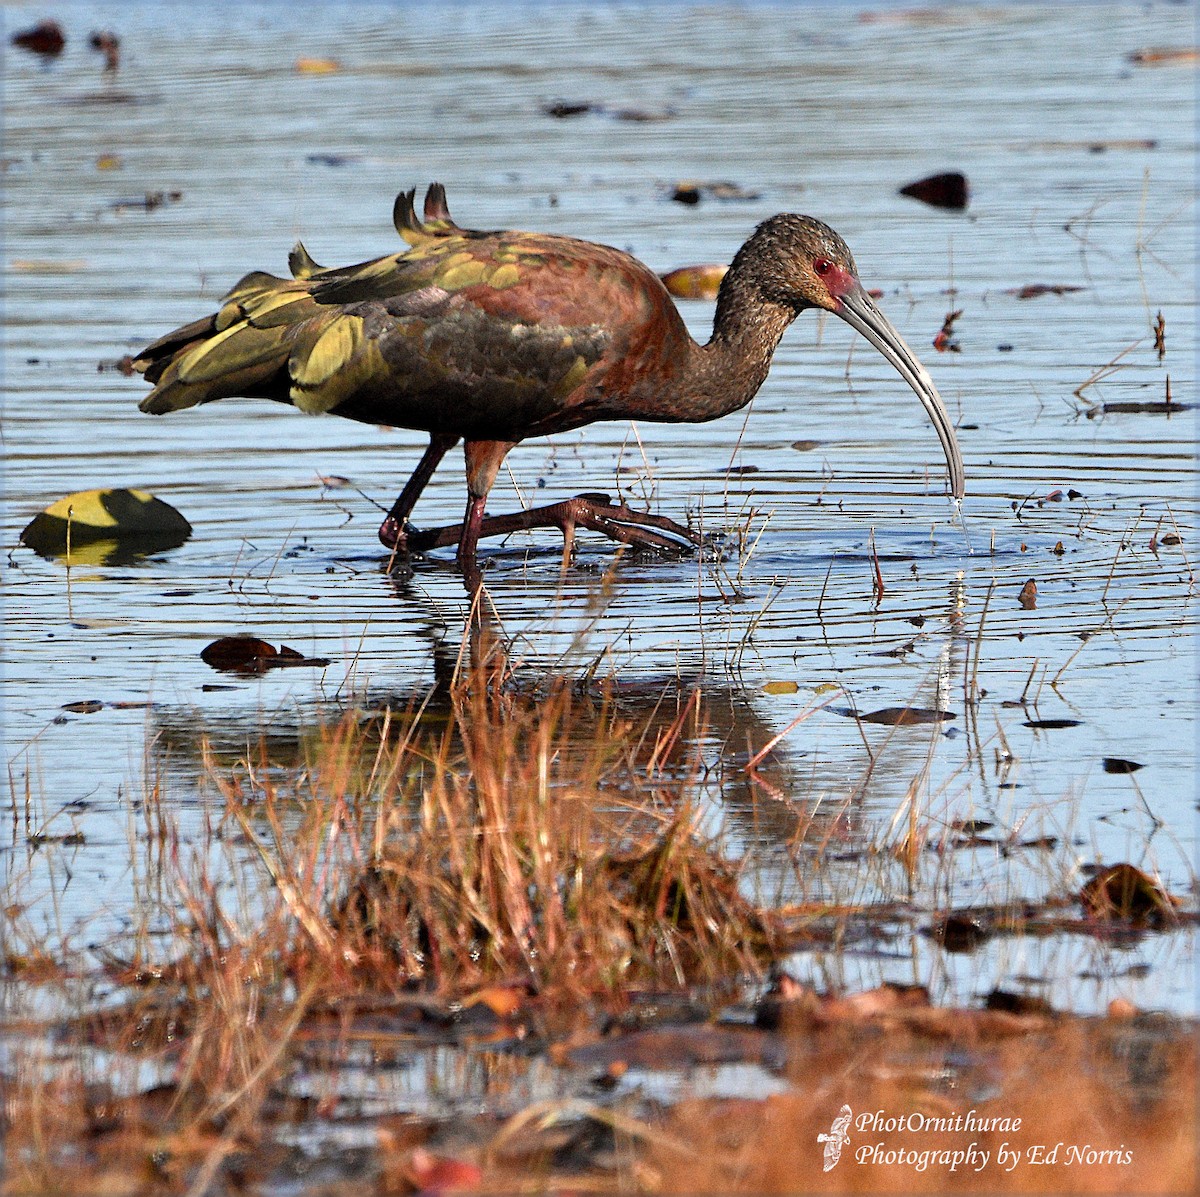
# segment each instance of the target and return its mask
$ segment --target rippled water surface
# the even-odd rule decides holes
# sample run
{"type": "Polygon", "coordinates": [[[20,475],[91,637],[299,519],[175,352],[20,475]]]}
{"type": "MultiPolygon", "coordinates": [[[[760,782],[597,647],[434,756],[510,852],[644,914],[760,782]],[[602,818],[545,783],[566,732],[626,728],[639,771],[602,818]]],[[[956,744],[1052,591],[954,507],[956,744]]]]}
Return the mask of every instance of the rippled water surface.
{"type": "MultiPolygon", "coordinates": [[[[492,511],[595,489],[748,533],[749,553],[712,563],[623,559],[591,540],[565,575],[551,534],[486,546],[488,592],[517,656],[639,683],[700,677],[730,715],[713,740],[756,749],[840,685],[860,712],[907,704],[955,712],[942,728],[861,726],[828,708],[793,728],[781,745],[775,788],[713,799],[790,809],[854,798],[852,833],[869,839],[890,822],[915,779],[929,820],[988,819],[1008,833],[1059,837],[1056,863],[968,866],[956,901],[999,901],[1017,884],[1037,898],[1072,880],[1062,863],[1131,860],[1186,896],[1195,852],[1196,481],[1193,412],[1143,406],[1195,402],[1194,65],[1132,60],[1139,49],[1191,45],[1194,19],[1188,5],[898,9],[709,4],[492,6],[242,6],[63,4],[68,51],[50,64],[8,49],[5,57],[5,750],[9,783],[5,868],[47,899],[47,920],[101,934],[129,924],[128,846],[149,743],[160,733],[208,725],[235,739],[270,722],[282,735],[345,692],[412,695],[430,683],[434,642],[459,642],[466,598],[446,553],[392,579],[374,529],[422,449],[422,436],[234,400],[164,419],[137,413],[146,384],[105,367],[173,326],[203,314],[248,269],[279,271],[298,236],[322,263],[354,262],[396,249],[390,214],[396,191],[440,179],[462,225],[546,229],[621,246],[658,269],[728,260],[758,221],[779,210],[806,211],[833,224],[852,246],[864,281],[930,369],[957,423],[968,474],[967,535],[953,522],[938,442],[908,387],[842,323],[804,315],[788,333],[750,413],[699,426],[603,424],[518,448],[492,494],[492,511]],[[128,565],[45,560],[17,543],[30,517],[69,491],[138,485],[177,505],[196,529],[184,546],[128,565]],[[287,670],[232,684],[199,660],[209,640],[243,630],[333,660],[324,671],[287,670]],[[943,212],[896,194],[901,185],[944,168],[965,171],[973,190],[967,213],[943,212]],[[680,179],[736,182],[755,198],[682,205],[669,197],[680,179]],[[106,79],[86,33],[111,26],[123,37],[120,73],[106,79]],[[607,110],[556,120],[542,110],[556,100],[591,101],[607,110]],[[937,352],[930,343],[952,310],[958,351],[937,352]],[[336,59],[338,72],[301,73],[299,58],[336,59]],[[1134,774],[1106,772],[1106,757],[1142,764],[1134,774]],[[1022,299],[1029,283],[1079,288],[1022,299]],[[62,707],[93,698],[107,705],[86,715],[62,707]],[[873,595],[872,544],[885,590],[873,595]],[[1017,601],[1033,578],[1036,607],[1017,601]]],[[[1089,1009],[1122,994],[1141,1004],[1191,1009],[1191,943],[1174,935],[1107,950],[1066,940],[949,959],[917,937],[910,958],[845,957],[841,984],[916,978],[963,1002],[1019,975],[1048,976],[1054,1000],[1089,1009]]],[[[464,487],[457,453],[436,476],[415,514],[426,525],[460,518],[464,487]]],[[[179,759],[168,773],[185,831],[199,761],[179,759]]],[[[713,305],[681,303],[693,334],[706,338],[713,305]]],[[[770,836],[771,819],[746,817],[741,837],[770,836]]],[[[33,10],[5,10],[10,33],[33,10]]]]}

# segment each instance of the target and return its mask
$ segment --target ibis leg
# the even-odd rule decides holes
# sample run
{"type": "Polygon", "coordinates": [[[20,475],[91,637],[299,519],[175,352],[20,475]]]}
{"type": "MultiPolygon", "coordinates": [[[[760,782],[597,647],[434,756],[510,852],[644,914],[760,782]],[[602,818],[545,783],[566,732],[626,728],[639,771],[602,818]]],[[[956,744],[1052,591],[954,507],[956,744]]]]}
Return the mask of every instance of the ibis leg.
{"type": "Polygon", "coordinates": [[[420,461],[386,516],[379,530],[379,538],[386,547],[402,554],[410,552],[412,531],[408,524],[408,518],[416,502],[443,458],[459,438],[455,436],[431,434],[431,440],[420,461]]]}

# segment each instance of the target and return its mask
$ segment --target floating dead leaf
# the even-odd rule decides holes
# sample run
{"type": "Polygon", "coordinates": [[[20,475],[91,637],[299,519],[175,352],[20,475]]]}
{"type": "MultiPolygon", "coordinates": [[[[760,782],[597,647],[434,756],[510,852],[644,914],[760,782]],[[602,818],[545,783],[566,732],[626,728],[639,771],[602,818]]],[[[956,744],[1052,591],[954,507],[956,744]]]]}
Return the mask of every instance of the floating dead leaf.
{"type": "Polygon", "coordinates": [[[1175,533],[1167,533],[1158,539],[1160,544],[1166,546],[1174,546],[1182,543],[1182,537],[1175,533]]]}
{"type": "Polygon", "coordinates": [[[316,57],[299,57],[295,63],[295,72],[302,74],[330,74],[339,72],[342,68],[340,63],[336,60],[316,57]]]}
{"type": "Polygon", "coordinates": [[[1130,863],[1119,863],[1101,871],[1082,887],[1079,897],[1086,911],[1093,917],[1109,921],[1118,921],[1141,925],[1158,925],[1175,916],[1175,905],[1169,895],[1148,875],[1130,863]]]}
{"type": "Polygon", "coordinates": [[[965,175],[960,172],[942,172],[922,178],[899,189],[899,194],[914,198],[928,205],[949,210],[961,210],[966,208],[969,200],[969,186],[965,175]]]}
{"type": "Polygon", "coordinates": [[[21,533],[20,541],[47,559],[65,559],[67,564],[122,564],[180,545],[191,535],[191,525],[175,508],[144,491],[132,489],[98,489],[71,494],[60,499],[34,518],[21,533]]]}
{"type": "Polygon", "coordinates": [[[677,183],[671,191],[671,200],[687,205],[697,205],[703,197],[724,201],[753,201],[760,198],[761,193],[744,188],[737,184],[728,181],[706,182],[698,182],[689,180],[677,183]]]}
{"type": "Polygon", "coordinates": [[[1035,609],[1037,604],[1037,585],[1035,579],[1031,578],[1024,583],[1018,595],[1018,602],[1023,609],[1030,610],[1035,609]]]}
{"type": "Polygon", "coordinates": [[[122,159],[117,155],[109,153],[105,153],[98,156],[95,161],[96,170],[105,171],[114,171],[121,170],[124,164],[122,159]]]}
{"type": "Polygon", "coordinates": [[[132,197],[122,198],[114,201],[108,206],[113,210],[119,212],[134,210],[142,210],[148,212],[168,204],[179,202],[183,197],[182,191],[176,189],[166,190],[146,191],[142,197],[132,197]]]}
{"type": "Polygon", "coordinates": [[[1006,293],[1014,295],[1021,300],[1025,300],[1049,294],[1060,295],[1082,291],[1083,287],[1079,285],[1051,284],[1028,284],[1018,288],[1009,289],[1006,293]]]}
{"type": "Polygon", "coordinates": [[[55,57],[62,53],[65,46],[65,35],[60,24],[53,20],[43,20],[31,28],[15,33],[11,39],[11,44],[46,57],[55,57]]]}
{"type": "Polygon", "coordinates": [[[1200,61],[1200,47],[1153,47],[1138,50],[1129,54],[1126,61],[1138,65],[1154,65],[1185,64],[1200,61]]]}
{"type": "Polygon", "coordinates": [[[1104,757],[1102,761],[1102,767],[1105,773],[1112,774],[1131,774],[1143,768],[1143,764],[1127,759],[1111,757],[1104,757]]]}
{"type": "Polygon", "coordinates": [[[799,684],[793,681],[779,680],[766,682],[762,688],[764,693],[771,695],[785,695],[797,693],[799,689],[799,684]]]}
{"type": "Polygon", "coordinates": [[[1023,725],[1029,728],[1040,730],[1057,730],[1081,726],[1082,720],[1070,718],[1039,718],[1025,721],[1023,725]]]}
{"type": "Polygon", "coordinates": [[[715,299],[719,289],[721,282],[728,270],[728,264],[706,264],[678,268],[662,275],[661,278],[669,293],[675,297],[689,299],[715,299]]]}
{"type": "Polygon", "coordinates": [[[247,674],[260,674],[272,668],[295,667],[299,666],[326,667],[332,662],[326,658],[309,658],[286,645],[281,645],[279,649],[265,641],[251,635],[238,635],[219,638],[207,645],[200,655],[202,660],[217,671],[247,674]]]}
{"type": "Polygon", "coordinates": [[[791,449],[803,452],[812,451],[821,446],[821,442],[817,440],[799,440],[791,443],[791,449]]]}
{"type": "Polygon", "coordinates": [[[985,1009],[1020,1015],[1052,1015],[1056,1012],[1046,999],[1036,996],[995,989],[985,999],[985,1009]]]}
{"type": "Polygon", "coordinates": [[[477,991],[464,999],[461,1004],[464,1010],[482,1004],[500,1019],[509,1019],[519,1011],[526,1000],[527,994],[523,987],[514,986],[492,985],[477,991]]]}
{"type": "Polygon", "coordinates": [[[468,1161],[434,1154],[419,1146],[412,1152],[405,1170],[407,1179],[418,1193],[437,1194],[471,1191],[481,1188],[484,1177],[482,1170],[476,1165],[468,1161]]]}
{"type": "Polygon", "coordinates": [[[858,718],[862,722],[891,726],[903,726],[933,724],[956,718],[956,714],[945,710],[925,708],[904,707],[885,707],[865,714],[859,714],[851,710],[838,709],[836,713],[843,714],[858,718]]]}
{"type": "Polygon", "coordinates": [[[63,275],[77,273],[87,268],[87,261],[83,259],[30,259],[18,258],[9,263],[12,270],[22,273],[49,275],[63,275]]]}
{"type": "Polygon", "coordinates": [[[549,104],[542,105],[541,110],[545,115],[560,119],[583,115],[598,110],[599,106],[589,101],[564,101],[560,100],[549,104]]]}
{"type": "Polygon", "coordinates": [[[961,953],[973,951],[992,936],[992,931],[979,916],[971,914],[950,913],[934,925],[930,932],[933,938],[947,951],[953,953],[961,953]]]}
{"type": "Polygon", "coordinates": [[[104,703],[99,700],[81,700],[61,705],[60,709],[74,713],[89,714],[98,712],[104,708],[104,703]]]}
{"type": "Polygon", "coordinates": [[[102,360],[97,363],[97,372],[101,373],[111,371],[117,372],[127,377],[132,376],[135,372],[131,355],[126,354],[122,358],[109,361],[102,360]]]}

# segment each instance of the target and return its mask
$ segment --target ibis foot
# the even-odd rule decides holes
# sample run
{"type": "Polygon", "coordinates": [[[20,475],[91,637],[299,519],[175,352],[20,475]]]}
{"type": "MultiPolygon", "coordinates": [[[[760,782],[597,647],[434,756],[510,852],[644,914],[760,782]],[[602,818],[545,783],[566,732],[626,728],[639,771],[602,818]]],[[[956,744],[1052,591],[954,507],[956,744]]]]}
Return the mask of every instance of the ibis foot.
{"type": "MultiPolygon", "coordinates": [[[[624,503],[613,503],[607,494],[587,493],[557,503],[501,516],[485,517],[480,524],[479,537],[504,535],[539,527],[557,527],[564,535],[564,562],[570,557],[576,527],[587,528],[636,549],[667,553],[685,553],[701,546],[704,540],[699,533],[668,518],[634,510],[624,503]]],[[[388,517],[380,528],[380,540],[398,554],[424,553],[433,549],[460,544],[463,524],[422,531],[388,517]]]]}

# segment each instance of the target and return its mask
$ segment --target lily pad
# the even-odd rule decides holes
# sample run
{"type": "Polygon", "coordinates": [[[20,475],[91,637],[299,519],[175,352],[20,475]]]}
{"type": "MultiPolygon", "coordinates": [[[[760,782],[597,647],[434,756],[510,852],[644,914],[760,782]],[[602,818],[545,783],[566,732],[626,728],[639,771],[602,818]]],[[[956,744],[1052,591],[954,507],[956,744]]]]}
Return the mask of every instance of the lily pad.
{"type": "Polygon", "coordinates": [[[47,559],[66,559],[67,564],[121,564],[183,544],[192,532],[191,525],[175,508],[145,491],[121,488],[84,491],[63,497],[34,518],[21,533],[20,541],[47,559]]]}

